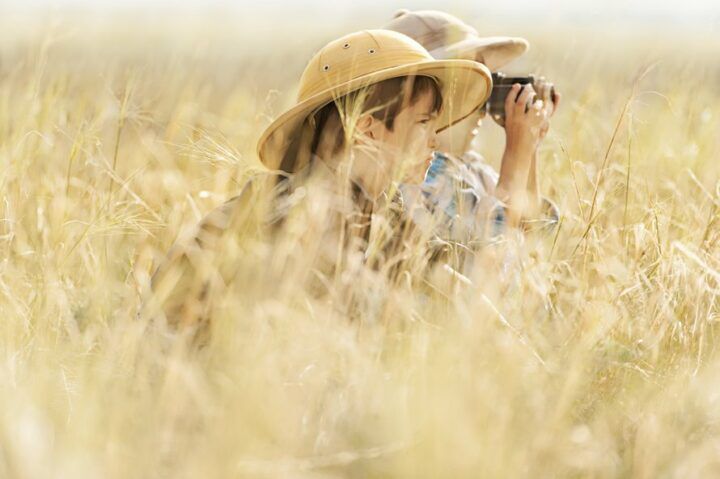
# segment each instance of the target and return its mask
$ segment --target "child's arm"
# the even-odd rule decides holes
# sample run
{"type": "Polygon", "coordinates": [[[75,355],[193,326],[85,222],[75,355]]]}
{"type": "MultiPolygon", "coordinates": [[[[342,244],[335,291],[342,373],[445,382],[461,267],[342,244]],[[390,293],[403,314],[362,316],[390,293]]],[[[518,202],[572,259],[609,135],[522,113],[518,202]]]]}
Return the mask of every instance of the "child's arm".
{"type": "MultiPolygon", "coordinates": [[[[496,201],[485,200],[480,202],[477,215],[479,219],[487,218],[492,226],[492,232],[501,233],[508,225],[506,219],[506,211],[502,203],[497,200],[496,186],[499,180],[499,175],[477,152],[470,150],[461,158],[474,177],[478,179],[476,183],[475,192],[478,198],[491,197],[496,201]],[[485,208],[480,207],[485,204],[485,208]]],[[[536,174],[532,164],[529,176],[528,185],[529,196],[536,197],[537,206],[532,215],[525,215],[519,223],[523,230],[540,230],[557,225],[559,218],[559,210],[553,201],[540,193],[536,174]]]]}
{"type": "Polygon", "coordinates": [[[539,152],[537,148],[532,156],[528,177],[528,183],[527,188],[530,206],[528,216],[534,217],[538,214],[538,210],[540,206],[540,201],[541,197],[539,189],[539,179],[537,173],[537,167],[539,152]]]}
{"type": "MultiPolygon", "coordinates": [[[[539,160],[539,143],[532,156],[528,178],[528,193],[531,200],[531,210],[532,214],[528,215],[533,218],[543,215],[546,211],[548,202],[553,206],[553,202],[541,195],[539,185],[539,178],[537,173],[539,160]]],[[[544,88],[543,92],[544,96],[543,101],[548,102],[552,102],[552,108],[548,113],[548,119],[557,111],[562,98],[560,93],[553,90],[553,97],[550,99],[550,91],[544,88]]],[[[549,129],[550,123],[548,120],[542,127],[539,132],[539,140],[543,141],[549,129]]]]}
{"type": "Polygon", "coordinates": [[[528,219],[532,220],[543,214],[548,204],[540,195],[537,176],[538,149],[549,128],[550,117],[556,112],[561,97],[557,92],[551,102],[549,98],[535,99],[530,106],[526,106],[535,95],[532,85],[526,85],[520,92],[520,85],[515,84],[509,93],[505,103],[506,115],[505,127],[506,133],[506,148],[503,157],[496,195],[508,206],[508,223],[513,226],[519,226],[528,219]]]}
{"type": "Polygon", "coordinates": [[[227,201],[207,214],[194,230],[190,236],[177,241],[170,250],[151,278],[151,294],[149,300],[143,307],[145,314],[151,317],[164,317],[168,326],[178,329],[193,329],[196,335],[206,328],[211,298],[213,290],[224,283],[224,275],[222,269],[222,254],[221,247],[223,243],[252,208],[250,201],[252,195],[251,186],[247,184],[240,194],[227,201]]]}

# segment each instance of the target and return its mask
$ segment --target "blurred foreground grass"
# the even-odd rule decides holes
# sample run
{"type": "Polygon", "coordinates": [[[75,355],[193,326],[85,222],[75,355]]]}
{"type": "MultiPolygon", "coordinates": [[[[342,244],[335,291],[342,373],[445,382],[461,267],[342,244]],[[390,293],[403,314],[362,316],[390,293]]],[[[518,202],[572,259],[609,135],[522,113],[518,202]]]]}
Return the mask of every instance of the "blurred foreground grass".
{"type": "MultiPolygon", "coordinates": [[[[367,320],[352,325],[338,312],[332,293],[322,300],[306,295],[291,278],[257,281],[235,300],[208,349],[196,354],[146,328],[135,316],[152,268],[181,231],[235,192],[257,165],[253,147],[261,130],[292,98],[295,81],[313,50],[345,29],[288,27],[286,37],[263,37],[193,21],[165,24],[128,19],[97,24],[69,23],[6,24],[0,39],[0,389],[0,477],[716,477],[720,472],[720,366],[716,348],[720,307],[720,186],[720,43],[717,38],[665,38],[662,33],[526,32],[534,47],[516,69],[540,69],[558,83],[566,98],[543,150],[542,189],[558,201],[564,216],[556,242],[527,245],[517,287],[503,289],[494,278],[478,276],[476,288],[456,284],[447,297],[424,302],[409,288],[386,288],[361,277],[350,289],[368,305],[367,320]],[[636,78],[649,64],[653,66],[641,80],[611,143],[636,78]]],[[[478,148],[496,165],[500,130],[485,124],[478,148]]]]}

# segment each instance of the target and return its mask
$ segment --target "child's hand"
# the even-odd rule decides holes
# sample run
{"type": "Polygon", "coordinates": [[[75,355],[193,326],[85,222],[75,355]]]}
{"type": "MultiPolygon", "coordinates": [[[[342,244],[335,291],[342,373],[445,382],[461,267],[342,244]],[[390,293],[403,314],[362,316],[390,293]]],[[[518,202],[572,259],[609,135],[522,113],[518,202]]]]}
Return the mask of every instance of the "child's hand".
{"type": "Polygon", "coordinates": [[[506,146],[502,161],[498,183],[496,191],[498,198],[507,204],[508,220],[509,225],[518,225],[521,219],[536,202],[536,193],[528,189],[529,178],[535,177],[531,172],[537,148],[549,126],[549,117],[554,109],[552,102],[536,98],[536,94],[532,85],[526,85],[521,89],[521,85],[514,83],[505,102],[506,118],[505,122],[506,138],[506,146]]]}
{"type": "Polygon", "coordinates": [[[523,86],[514,83],[505,101],[505,108],[506,118],[505,122],[506,138],[506,150],[512,151],[522,156],[529,155],[533,153],[546,133],[549,127],[549,117],[554,113],[555,107],[552,101],[545,101],[540,98],[536,98],[536,93],[532,85],[528,84],[523,86]]]}
{"type": "Polygon", "coordinates": [[[550,128],[550,117],[554,115],[560,105],[560,100],[562,96],[556,89],[553,93],[552,102],[551,101],[552,107],[550,110],[550,114],[548,116],[548,120],[545,124],[545,127],[540,129],[540,141],[544,138],[550,128]]]}

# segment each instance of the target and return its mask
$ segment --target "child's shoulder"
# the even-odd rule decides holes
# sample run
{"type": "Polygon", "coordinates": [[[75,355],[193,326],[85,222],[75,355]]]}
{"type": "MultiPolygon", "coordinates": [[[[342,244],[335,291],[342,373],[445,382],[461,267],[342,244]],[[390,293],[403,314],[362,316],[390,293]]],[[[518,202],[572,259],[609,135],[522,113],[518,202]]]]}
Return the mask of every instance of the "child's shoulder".
{"type": "MultiPolygon", "coordinates": [[[[472,150],[468,150],[463,155],[459,156],[444,152],[435,154],[434,159],[439,160],[442,166],[442,170],[436,167],[437,173],[442,173],[463,181],[480,193],[491,193],[495,190],[499,177],[499,175],[493,167],[487,163],[482,155],[472,150]]],[[[429,172],[435,166],[432,162],[429,172]]]]}
{"type": "Polygon", "coordinates": [[[481,154],[473,150],[467,150],[462,156],[463,163],[476,174],[480,176],[483,182],[487,186],[491,182],[493,186],[497,184],[499,176],[498,172],[489,164],[481,154]]]}
{"type": "Polygon", "coordinates": [[[197,226],[195,240],[202,246],[212,242],[227,231],[236,227],[241,223],[259,215],[258,207],[262,204],[266,204],[267,195],[276,195],[279,188],[278,175],[264,172],[255,175],[247,179],[239,191],[224,202],[206,214],[197,226]]]}

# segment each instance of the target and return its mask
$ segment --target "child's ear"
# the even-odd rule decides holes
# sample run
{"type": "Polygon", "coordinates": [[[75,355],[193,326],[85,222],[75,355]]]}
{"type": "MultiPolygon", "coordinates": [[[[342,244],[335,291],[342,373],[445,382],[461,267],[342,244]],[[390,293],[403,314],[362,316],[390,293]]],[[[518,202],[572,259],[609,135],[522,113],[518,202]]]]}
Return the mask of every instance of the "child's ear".
{"type": "Polygon", "coordinates": [[[376,120],[372,115],[368,114],[364,114],[359,117],[356,126],[357,131],[362,135],[368,136],[372,139],[375,139],[375,124],[376,120]]]}
{"type": "Polygon", "coordinates": [[[356,125],[356,130],[362,135],[366,136],[372,140],[383,141],[388,133],[388,129],[385,124],[385,122],[376,118],[371,114],[364,114],[360,116],[356,125]]]}

